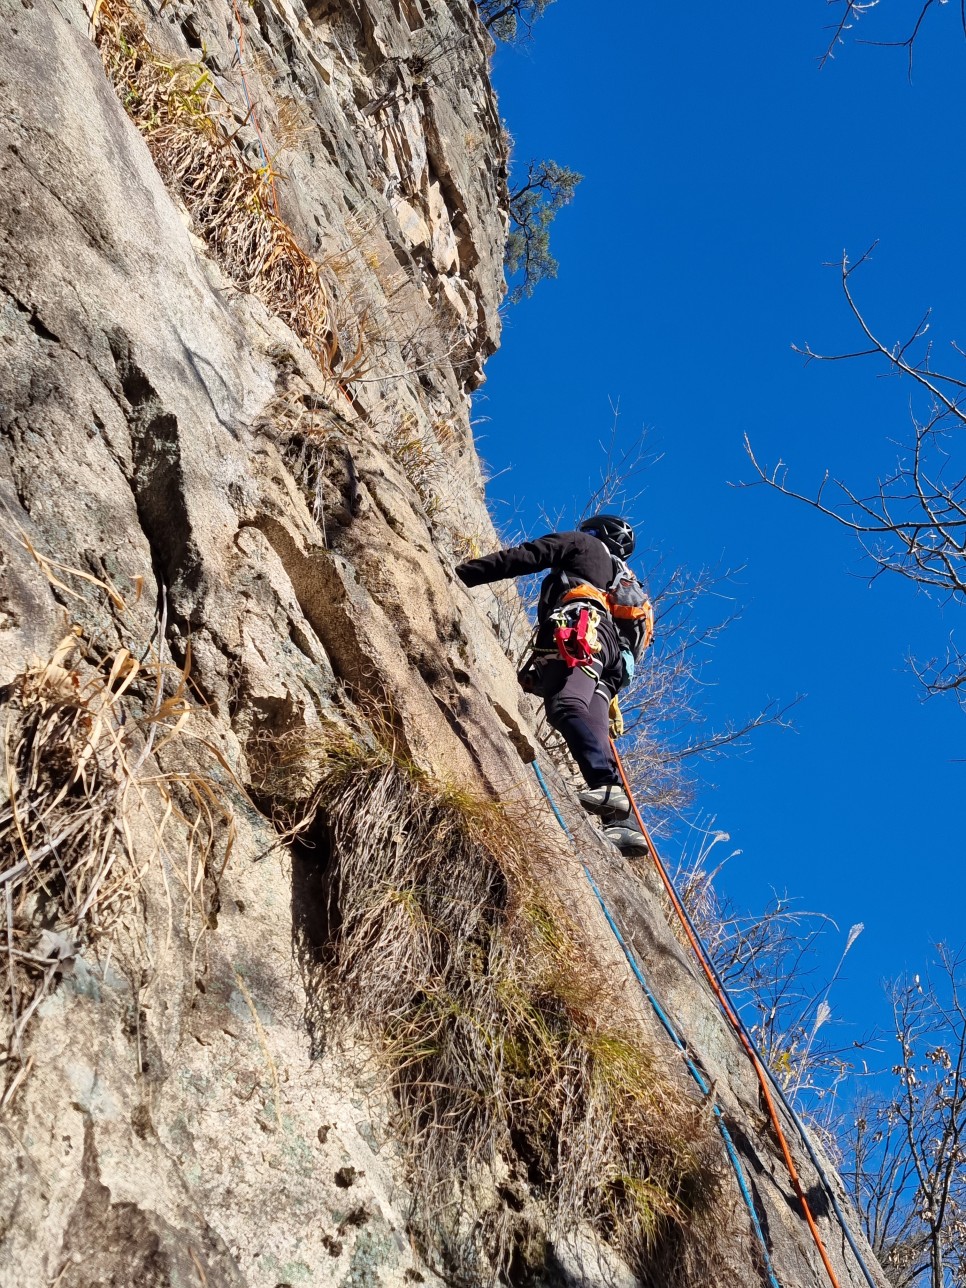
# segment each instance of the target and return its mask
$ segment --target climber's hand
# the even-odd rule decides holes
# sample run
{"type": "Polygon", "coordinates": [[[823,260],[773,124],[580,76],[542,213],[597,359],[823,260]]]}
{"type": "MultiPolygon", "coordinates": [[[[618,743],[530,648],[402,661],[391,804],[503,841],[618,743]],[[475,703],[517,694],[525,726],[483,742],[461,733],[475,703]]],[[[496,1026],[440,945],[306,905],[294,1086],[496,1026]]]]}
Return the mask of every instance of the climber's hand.
{"type": "Polygon", "coordinates": [[[484,583],[484,577],[475,565],[475,561],[467,561],[458,565],[455,569],[455,574],[466,587],[474,587],[484,583]]]}

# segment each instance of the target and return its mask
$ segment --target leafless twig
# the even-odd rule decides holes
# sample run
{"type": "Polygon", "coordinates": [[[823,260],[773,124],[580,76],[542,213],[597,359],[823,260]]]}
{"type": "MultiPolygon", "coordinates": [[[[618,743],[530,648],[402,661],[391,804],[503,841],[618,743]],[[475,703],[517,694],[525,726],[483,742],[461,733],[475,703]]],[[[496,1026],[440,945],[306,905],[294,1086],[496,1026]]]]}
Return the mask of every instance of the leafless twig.
{"type": "MultiPolygon", "coordinates": [[[[874,332],[855,300],[851,279],[856,269],[869,260],[873,246],[853,264],[843,255],[839,277],[847,305],[867,344],[847,353],[820,353],[807,344],[794,347],[808,361],[834,362],[849,359],[878,359],[890,373],[913,384],[912,441],[902,448],[896,464],[869,493],[861,493],[827,472],[815,492],[808,495],[789,486],[783,460],[770,468],[760,463],[746,437],[745,446],[759,482],[807,504],[854,533],[874,566],[873,578],[885,572],[901,575],[928,593],[939,594],[943,601],[961,605],[966,597],[966,463],[962,455],[961,435],[966,428],[966,380],[961,375],[936,370],[932,362],[928,311],[905,339],[888,345],[874,332]]],[[[951,643],[946,659],[916,667],[928,692],[954,691],[963,702],[966,667],[962,653],[951,643]]]]}
{"type": "Polygon", "coordinates": [[[868,1238],[896,1288],[952,1288],[966,1279],[966,999],[963,995],[965,954],[938,945],[938,969],[934,975],[904,977],[891,989],[896,1055],[890,1091],[883,1099],[861,1102],[849,1135],[851,1162],[843,1172],[868,1238]]]}
{"type": "MultiPolygon", "coordinates": [[[[845,5],[838,23],[834,25],[832,38],[819,61],[820,67],[835,56],[836,46],[844,45],[846,33],[853,30],[860,19],[878,6],[880,0],[826,0],[831,5],[845,5]]],[[[936,0],[921,0],[918,12],[906,37],[894,40],[857,40],[856,43],[884,47],[900,48],[907,50],[908,76],[911,81],[915,46],[921,32],[928,12],[936,4],[936,0]]],[[[960,0],[960,26],[966,35],[966,0],[960,0]]],[[[944,6],[948,0],[938,0],[940,6],[944,6]]]]}

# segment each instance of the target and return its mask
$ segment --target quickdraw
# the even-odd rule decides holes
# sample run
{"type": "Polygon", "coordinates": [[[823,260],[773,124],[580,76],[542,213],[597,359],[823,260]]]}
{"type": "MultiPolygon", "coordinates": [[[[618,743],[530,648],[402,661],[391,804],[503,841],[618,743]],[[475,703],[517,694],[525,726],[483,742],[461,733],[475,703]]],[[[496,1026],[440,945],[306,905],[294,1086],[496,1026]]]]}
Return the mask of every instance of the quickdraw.
{"type": "Polygon", "coordinates": [[[598,638],[597,629],[600,617],[595,608],[580,607],[574,622],[571,614],[563,615],[555,615],[554,620],[559,623],[555,631],[554,638],[560,657],[569,668],[586,667],[595,660],[595,655],[600,652],[602,647],[598,638]]]}

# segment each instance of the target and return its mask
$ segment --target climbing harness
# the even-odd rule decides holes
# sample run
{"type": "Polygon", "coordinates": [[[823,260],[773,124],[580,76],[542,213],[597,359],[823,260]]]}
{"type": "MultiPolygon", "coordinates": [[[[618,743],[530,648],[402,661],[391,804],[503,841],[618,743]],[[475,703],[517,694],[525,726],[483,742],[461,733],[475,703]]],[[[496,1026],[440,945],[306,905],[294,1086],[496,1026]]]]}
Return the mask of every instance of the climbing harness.
{"type": "Polygon", "coordinates": [[[555,624],[554,640],[560,657],[568,668],[588,668],[602,648],[598,635],[600,616],[595,608],[580,607],[575,614],[565,609],[552,615],[551,620],[555,624]]]}
{"type": "Polygon", "coordinates": [[[560,610],[549,619],[554,629],[552,648],[540,648],[536,643],[541,628],[535,630],[517,674],[518,683],[525,692],[544,697],[550,668],[561,660],[569,669],[581,669],[597,681],[598,673],[593,666],[602,647],[598,637],[599,614],[593,609],[583,609],[576,613],[570,609],[560,610]]]}
{"type": "Polygon", "coordinates": [[[637,580],[624,565],[620,565],[620,571],[609,589],[604,591],[587,583],[581,583],[567,590],[560,601],[562,605],[578,601],[592,601],[600,606],[616,621],[643,625],[644,633],[641,651],[647,648],[653,640],[654,628],[654,618],[653,607],[637,580]],[[631,585],[636,589],[632,592],[631,585]]]}
{"type": "Polygon", "coordinates": [[[568,669],[581,669],[597,681],[600,673],[593,666],[604,649],[598,631],[603,620],[609,619],[617,632],[623,668],[621,687],[630,682],[636,661],[653,638],[654,622],[653,608],[640,583],[624,562],[614,557],[615,576],[606,591],[584,581],[568,587],[547,620],[553,631],[553,649],[538,648],[536,643],[541,627],[536,630],[518,674],[518,681],[525,692],[543,694],[548,663],[560,659],[568,669]]]}
{"type": "Polygon", "coordinates": [[[633,642],[632,653],[636,661],[651,644],[654,634],[654,614],[653,607],[638,579],[623,561],[614,557],[615,575],[605,591],[588,583],[581,583],[569,588],[561,598],[560,605],[589,600],[601,607],[613,620],[620,634],[629,634],[633,642]]]}
{"type": "Polygon", "coordinates": [[[580,583],[567,590],[560,600],[561,606],[577,601],[592,601],[600,605],[605,612],[611,612],[606,592],[588,583],[580,583]]]}
{"type": "MultiPolygon", "coordinates": [[[[634,954],[621,932],[586,864],[582,864],[583,872],[626,959],[660,1023],[680,1054],[691,1076],[703,1096],[712,1098],[712,1089],[706,1078],[688,1052],[682,1039],[665,1011],[650,988],[634,954]]],[[[765,1271],[771,1288],[781,1288],[770,1259],[767,1243],[744,1170],[720,1106],[717,1101],[711,1098],[712,1111],[763,1257],[765,1271]]],[[[532,763],[539,784],[561,828],[570,840],[574,839],[550,791],[538,763],[535,759],[532,763]]]]}
{"type": "MultiPolygon", "coordinates": [[[[752,1064],[789,1176],[832,1288],[841,1288],[811,1211],[776,1110],[772,1089],[776,1093],[795,1126],[829,1199],[837,1220],[869,1288],[880,1288],[855,1240],[827,1173],[816,1153],[803,1124],[770,1071],[764,1066],[747,1029],[727,994],[727,990],[669,876],[634,799],[621,758],[612,740],[612,748],[624,788],[661,880],[695,954],[725,1016],[735,1031],[752,1064]]],[[[607,920],[656,1013],[659,1009],[586,866],[582,865],[607,920]]],[[[770,1281],[777,1288],[760,1224],[742,1178],[738,1181],[764,1254],[770,1281]]],[[[573,837],[551,795],[538,764],[533,762],[537,779],[561,827],[569,838],[573,837]]],[[[693,1076],[701,1071],[691,1070],[693,1076]]]]}

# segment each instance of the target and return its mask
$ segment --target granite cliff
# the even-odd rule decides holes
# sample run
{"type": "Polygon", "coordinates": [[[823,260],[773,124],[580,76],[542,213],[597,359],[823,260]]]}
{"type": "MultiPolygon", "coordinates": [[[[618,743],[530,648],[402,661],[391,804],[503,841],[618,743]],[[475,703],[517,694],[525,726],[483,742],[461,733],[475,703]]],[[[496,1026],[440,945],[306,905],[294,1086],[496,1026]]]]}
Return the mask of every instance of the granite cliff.
{"type": "MultiPolygon", "coordinates": [[[[522,614],[513,595],[462,589],[453,563],[495,544],[470,425],[470,395],[499,339],[507,148],[489,77],[490,41],[470,0],[0,0],[0,227],[0,694],[4,703],[0,819],[4,976],[0,1197],[0,1284],[6,1286],[487,1284],[754,1284],[768,1280],[711,1117],[714,1099],[732,1128],[777,1275],[786,1288],[827,1283],[740,1046],[670,926],[654,872],[620,861],[574,805],[566,774],[542,753],[535,710],[514,682],[522,614]],[[714,1088],[697,1094],[610,930],[581,864],[585,863],[714,1088]],[[529,766],[538,752],[574,839],[560,832],[529,766]]],[[[785,1125],[842,1288],[864,1281],[791,1124],[785,1125]]]]}

